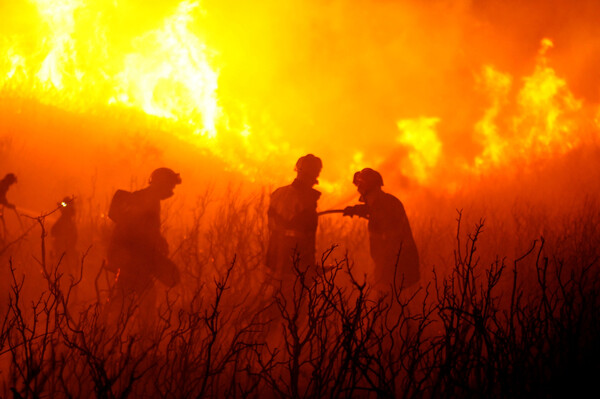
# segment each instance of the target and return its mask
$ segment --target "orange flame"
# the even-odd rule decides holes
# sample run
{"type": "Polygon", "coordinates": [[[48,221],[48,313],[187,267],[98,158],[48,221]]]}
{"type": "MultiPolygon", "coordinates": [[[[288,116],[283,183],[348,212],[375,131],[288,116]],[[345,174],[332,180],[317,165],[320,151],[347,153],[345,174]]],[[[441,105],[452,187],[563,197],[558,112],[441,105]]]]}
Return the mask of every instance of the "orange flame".
{"type": "Polygon", "coordinates": [[[565,81],[557,76],[554,70],[547,66],[546,52],[554,45],[550,39],[543,39],[536,66],[532,75],[523,78],[523,85],[517,94],[515,104],[511,104],[509,96],[513,80],[510,75],[497,71],[492,66],[486,66],[478,79],[479,83],[488,94],[491,104],[480,121],[475,126],[475,130],[483,147],[481,154],[475,158],[475,166],[480,169],[496,165],[505,164],[517,158],[526,158],[534,161],[536,157],[563,153],[576,146],[579,142],[576,112],[582,109],[582,102],[574,98],[565,81]],[[512,106],[513,114],[504,115],[504,120],[500,121],[500,115],[512,106]]]}
{"type": "Polygon", "coordinates": [[[398,127],[402,133],[396,140],[411,149],[408,158],[410,163],[404,167],[402,171],[405,175],[414,177],[421,185],[427,181],[431,171],[436,167],[442,151],[442,145],[433,127],[441,120],[438,118],[426,118],[422,117],[414,120],[402,120],[398,122],[398,127]]]}
{"type": "Polygon", "coordinates": [[[33,0],[42,26],[43,42],[37,47],[27,48],[24,38],[17,38],[9,43],[5,50],[8,55],[1,84],[5,87],[12,87],[20,91],[29,90],[32,96],[45,103],[57,105],[57,96],[61,106],[71,111],[86,112],[99,102],[105,105],[120,104],[138,109],[150,115],[181,122],[194,127],[194,133],[201,133],[211,137],[215,137],[220,114],[220,109],[217,98],[218,74],[209,61],[211,52],[189,28],[193,10],[199,7],[197,2],[183,1],[177,8],[174,14],[165,18],[161,27],[134,38],[131,45],[133,52],[115,53],[109,47],[102,26],[88,30],[82,25],[101,18],[101,13],[90,16],[85,2],[76,0],[33,0]],[[85,56],[95,53],[94,65],[85,56]]]}
{"type": "MultiPolygon", "coordinates": [[[[549,39],[542,39],[533,72],[527,77],[514,76],[487,62],[478,70],[474,84],[487,100],[487,108],[448,132],[449,114],[438,113],[436,108],[400,115],[395,104],[382,112],[386,119],[373,129],[372,137],[360,137],[373,126],[353,123],[371,121],[379,115],[358,116],[341,121],[350,113],[376,114],[375,108],[364,110],[358,106],[340,107],[338,118],[316,108],[334,108],[332,104],[345,103],[345,81],[356,81],[356,92],[365,93],[361,84],[394,83],[390,77],[375,70],[383,67],[371,53],[354,58],[354,36],[343,44],[332,42],[330,48],[315,53],[339,52],[341,58],[348,47],[352,56],[347,77],[341,74],[324,100],[316,99],[319,87],[297,94],[298,88],[311,79],[325,79],[311,75],[298,77],[298,83],[287,87],[281,101],[277,83],[294,79],[294,70],[267,65],[288,44],[275,41],[275,50],[267,48],[265,59],[252,66],[266,75],[280,73],[278,78],[265,79],[264,86],[248,84],[245,100],[236,97],[237,82],[227,73],[226,49],[208,47],[206,37],[211,16],[198,1],[185,0],[167,9],[151,23],[138,27],[121,27],[115,32],[114,16],[122,12],[116,1],[32,0],[23,9],[24,28],[5,28],[0,39],[0,86],[2,94],[29,98],[76,113],[117,111],[137,116],[135,122],[142,128],[149,124],[198,147],[205,148],[225,161],[229,168],[256,176],[269,167],[279,177],[292,170],[296,157],[311,151],[325,158],[321,188],[325,192],[336,192],[350,186],[352,173],[366,166],[377,168],[389,164],[395,172],[421,185],[441,186],[440,171],[463,164],[464,170],[451,173],[453,179],[461,179],[460,173],[481,173],[511,164],[515,160],[530,160],[562,154],[580,145],[584,105],[570,90],[566,81],[550,65],[549,55],[555,44],[549,39]],[[304,129],[322,124],[327,127],[316,130],[324,143],[316,151],[312,148],[318,140],[303,140],[304,129]],[[277,121],[269,112],[268,101],[282,104],[277,110],[289,108],[289,113],[277,121]],[[467,151],[460,153],[448,138],[454,134],[464,134],[467,151]],[[267,92],[260,101],[250,102],[257,87],[267,92]],[[356,80],[357,72],[372,69],[377,73],[356,80]],[[298,120],[306,124],[294,130],[290,125],[298,120]],[[350,133],[354,143],[343,135],[350,133]]],[[[389,42],[389,52],[402,53],[404,41],[389,42]]],[[[600,129],[600,109],[592,117],[595,131],[600,129]]],[[[327,74],[327,68],[317,62],[314,75],[327,74]]],[[[258,27],[259,35],[273,33],[257,22],[258,27]]],[[[394,35],[394,23],[382,30],[394,35]]],[[[386,34],[364,47],[380,44],[386,34]]],[[[408,65],[418,61],[409,57],[402,61],[408,65]]],[[[466,101],[458,106],[466,108],[473,105],[466,101]]],[[[444,178],[444,185],[457,183],[444,178]]],[[[382,103],[392,102],[382,94],[382,103]]],[[[229,51],[241,50],[233,44],[229,51]]]]}
{"type": "Polygon", "coordinates": [[[217,101],[218,75],[211,66],[208,60],[208,48],[187,28],[193,19],[189,14],[199,6],[197,2],[184,1],[179,6],[174,15],[166,18],[161,28],[147,33],[135,39],[133,44],[136,52],[125,55],[124,69],[115,76],[115,96],[109,99],[109,103],[120,103],[140,109],[150,115],[177,120],[181,120],[195,127],[194,132],[204,134],[210,137],[215,137],[217,133],[216,125],[220,116],[220,108],[217,101]]]}

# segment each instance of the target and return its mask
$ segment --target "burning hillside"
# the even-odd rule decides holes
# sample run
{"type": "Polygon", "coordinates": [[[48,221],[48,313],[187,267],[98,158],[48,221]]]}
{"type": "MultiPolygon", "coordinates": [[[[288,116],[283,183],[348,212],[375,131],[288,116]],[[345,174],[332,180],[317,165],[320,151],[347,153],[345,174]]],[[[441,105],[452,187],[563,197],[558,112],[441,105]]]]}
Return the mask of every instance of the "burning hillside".
{"type": "Polygon", "coordinates": [[[593,367],[599,354],[600,164],[600,2],[593,0],[484,0],[262,0],[244,3],[237,0],[17,0],[0,2],[0,179],[0,345],[0,396],[139,397],[471,397],[572,396],[594,384],[593,367]]]}
{"type": "MultiPolygon", "coordinates": [[[[260,2],[251,6],[227,2],[172,1],[150,6],[141,1],[31,1],[3,3],[6,24],[1,28],[0,84],[5,112],[26,115],[35,102],[55,107],[64,119],[77,118],[83,126],[62,137],[82,136],[91,141],[113,141],[125,132],[141,132],[147,142],[159,149],[172,140],[180,140],[204,153],[221,159],[229,170],[242,171],[248,179],[265,183],[279,182],[288,175],[285,165],[307,151],[320,154],[326,161],[320,188],[328,192],[345,191],[352,172],[367,165],[383,168],[391,187],[424,186],[445,190],[460,187],[464,178],[564,154],[572,149],[595,142],[598,131],[598,77],[593,68],[598,41],[593,22],[595,2],[581,2],[576,9],[567,2],[538,2],[537,8],[495,2],[439,1],[427,5],[418,1],[397,2],[365,1],[350,4],[342,1],[298,3],[260,2]]],[[[15,142],[12,151],[30,151],[35,143],[19,144],[36,126],[20,131],[5,125],[3,139],[15,142]]],[[[44,149],[55,156],[71,157],[68,149],[45,142],[44,149]]],[[[37,116],[41,130],[53,112],[41,110],[37,116]]],[[[136,173],[133,166],[121,165],[127,178],[136,173]]],[[[12,162],[5,167],[19,168],[12,162]]]]}

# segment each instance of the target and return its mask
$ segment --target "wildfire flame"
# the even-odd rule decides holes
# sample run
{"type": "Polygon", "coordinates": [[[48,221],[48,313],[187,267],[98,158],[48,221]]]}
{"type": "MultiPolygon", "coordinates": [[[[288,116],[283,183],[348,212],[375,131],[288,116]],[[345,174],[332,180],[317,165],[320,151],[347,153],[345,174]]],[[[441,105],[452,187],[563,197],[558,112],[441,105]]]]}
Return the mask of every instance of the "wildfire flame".
{"type": "MultiPolygon", "coordinates": [[[[263,169],[260,164],[278,165],[274,173],[291,170],[297,156],[313,151],[309,144],[298,146],[303,137],[292,137],[264,110],[235,97],[235,91],[222,89],[221,70],[228,68],[220,49],[208,47],[202,25],[212,17],[199,1],[185,0],[166,10],[155,22],[117,35],[113,25],[120,12],[119,2],[75,0],[32,0],[17,7],[13,14],[22,16],[25,25],[18,19],[0,35],[0,86],[2,94],[29,98],[76,113],[96,112],[97,108],[126,110],[140,114],[160,125],[161,129],[220,157],[232,168],[254,174],[263,169]],[[279,167],[283,159],[290,164],[287,168],[279,167]]],[[[514,76],[490,63],[481,66],[472,83],[488,102],[476,120],[460,129],[470,132],[479,149],[464,160],[462,174],[476,174],[509,164],[516,159],[535,159],[564,153],[580,145],[584,105],[570,90],[566,80],[551,67],[550,57],[554,43],[550,38],[543,38],[532,74],[522,77],[514,76]]],[[[420,185],[441,186],[439,176],[446,163],[464,156],[448,145],[447,119],[432,112],[428,118],[416,115],[393,118],[386,122],[395,135],[375,134],[376,147],[353,145],[351,141],[345,142],[337,131],[322,140],[336,143],[340,150],[321,148],[325,162],[324,174],[330,164],[335,171],[321,178],[321,188],[326,191],[336,191],[347,185],[353,172],[367,166],[395,165],[397,173],[420,185]],[[400,153],[402,158],[392,162],[400,153]]],[[[600,130],[600,113],[596,110],[594,128],[600,130]]],[[[291,103],[289,108],[303,113],[299,105],[291,103]]],[[[307,121],[315,116],[305,109],[307,121]]]]}
{"type": "Polygon", "coordinates": [[[398,122],[398,127],[402,133],[398,138],[398,142],[408,147],[410,151],[408,158],[410,165],[402,170],[405,175],[414,176],[421,184],[427,181],[430,171],[436,166],[442,150],[442,144],[439,140],[434,127],[441,120],[438,118],[419,118],[415,120],[402,120],[398,122]]]}
{"type": "Polygon", "coordinates": [[[197,2],[184,1],[179,6],[174,15],[166,18],[161,28],[146,33],[141,37],[135,39],[133,44],[137,52],[125,55],[124,69],[115,76],[115,96],[109,99],[109,103],[120,103],[143,110],[147,114],[184,122],[196,127],[194,133],[205,134],[209,137],[215,137],[220,110],[217,100],[218,74],[209,63],[208,48],[187,28],[193,20],[190,13],[199,6],[197,2]]]}
{"type": "Polygon", "coordinates": [[[87,2],[75,0],[34,0],[41,23],[43,39],[41,44],[33,49],[24,47],[24,41],[16,40],[7,47],[8,63],[2,84],[23,91],[29,89],[34,97],[45,103],[56,103],[56,97],[51,95],[60,93],[62,107],[75,111],[87,111],[99,102],[105,105],[119,104],[138,109],[150,115],[186,123],[194,127],[194,131],[214,138],[220,111],[216,95],[218,74],[209,61],[209,51],[196,35],[190,31],[189,25],[193,20],[191,14],[200,5],[196,2],[182,2],[172,15],[165,18],[161,27],[133,38],[131,42],[132,52],[115,53],[108,45],[105,32],[101,24],[90,32],[83,29],[80,24],[102,20],[102,13],[92,16],[87,15],[87,2]],[[100,51],[94,58],[96,65],[83,58],[92,53],[100,51]]]}
{"type": "Polygon", "coordinates": [[[576,113],[582,109],[582,102],[574,98],[565,81],[556,75],[555,71],[549,67],[546,52],[554,45],[548,38],[542,40],[538,60],[532,75],[523,78],[523,85],[517,93],[515,103],[511,104],[509,97],[513,80],[510,75],[497,71],[492,66],[485,66],[478,80],[489,95],[491,104],[484,116],[474,127],[479,136],[484,148],[480,156],[475,159],[475,164],[480,167],[496,166],[520,158],[528,158],[533,161],[539,156],[560,154],[576,146],[579,140],[579,127],[576,113]],[[512,105],[516,108],[514,113],[500,122],[499,117],[503,110],[512,105]]]}

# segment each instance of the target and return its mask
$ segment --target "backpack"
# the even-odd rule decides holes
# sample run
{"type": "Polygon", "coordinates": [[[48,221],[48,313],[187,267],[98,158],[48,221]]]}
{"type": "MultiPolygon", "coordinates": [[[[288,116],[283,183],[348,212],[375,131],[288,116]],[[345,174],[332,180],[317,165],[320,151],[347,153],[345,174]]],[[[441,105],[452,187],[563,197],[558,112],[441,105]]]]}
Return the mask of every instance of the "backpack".
{"type": "Polygon", "coordinates": [[[123,222],[128,219],[134,202],[133,193],[128,191],[119,189],[114,194],[110,204],[108,215],[110,219],[117,223],[123,222]]]}

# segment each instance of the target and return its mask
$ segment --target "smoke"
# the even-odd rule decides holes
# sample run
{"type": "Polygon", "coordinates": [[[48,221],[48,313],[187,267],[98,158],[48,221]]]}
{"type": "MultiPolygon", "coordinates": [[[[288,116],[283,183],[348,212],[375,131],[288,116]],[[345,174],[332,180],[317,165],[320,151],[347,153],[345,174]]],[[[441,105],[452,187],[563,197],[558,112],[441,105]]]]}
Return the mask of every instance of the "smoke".
{"type": "Polygon", "coordinates": [[[324,177],[337,183],[351,176],[349,165],[383,167],[401,187],[415,183],[415,178],[401,172],[411,149],[399,143],[398,121],[438,117],[437,134],[442,144],[442,154],[430,185],[448,179],[443,169],[461,170],[485,150],[473,131],[491,104],[488,94],[480,91],[477,82],[487,65],[512,77],[511,101],[516,102],[516,93],[524,84],[524,77],[534,74],[542,39],[549,38],[555,45],[548,53],[548,65],[556,71],[556,76],[566,81],[575,98],[589,105],[597,105],[598,75],[582,77],[582,70],[593,70],[598,63],[593,57],[598,43],[594,19],[598,6],[596,2],[583,2],[576,7],[569,2],[528,2],[412,1],[304,2],[260,2],[246,7],[226,2],[204,2],[208,16],[218,9],[219,32],[228,32],[224,37],[215,32],[206,39],[220,49],[224,67],[221,71],[222,92],[245,104],[254,133],[287,143],[295,156],[309,151],[320,154],[325,158],[324,177]]]}
{"type": "MultiPolygon", "coordinates": [[[[354,170],[368,166],[381,169],[388,189],[410,192],[419,188],[452,190],[471,180],[469,175],[485,152],[486,143],[475,129],[493,103],[489,92],[481,91],[481,77],[486,66],[512,78],[504,107],[497,115],[498,137],[503,140],[510,119],[525,78],[535,73],[542,38],[549,38],[554,44],[545,61],[587,113],[573,116],[586,119],[598,105],[600,93],[600,37],[594,16],[600,11],[598,1],[481,1],[385,1],[262,1],[243,3],[232,0],[205,0],[190,8],[187,28],[205,47],[203,55],[218,76],[217,99],[220,113],[216,136],[211,142],[193,133],[197,120],[187,130],[144,117],[144,110],[108,107],[107,99],[115,96],[111,82],[123,69],[127,54],[139,54],[140,38],[153,39],[147,32],[159,32],[167,17],[177,14],[181,1],[147,2],[130,0],[117,2],[68,2],[73,8],[73,29],[62,36],[51,36],[52,25],[31,2],[3,2],[0,11],[10,17],[0,30],[2,47],[10,46],[9,57],[0,62],[4,74],[13,72],[12,78],[3,78],[4,141],[12,143],[9,149],[3,148],[3,169],[14,169],[23,175],[44,173],[33,186],[49,190],[59,197],[78,191],[92,192],[94,187],[142,186],[152,168],[165,165],[180,169],[194,188],[231,178],[273,185],[291,180],[296,158],[310,152],[324,158],[321,190],[340,196],[353,191],[351,177],[354,170]],[[74,45],[61,45],[65,55],[62,78],[71,77],[74,85],[48,93],[32,83],[24,90],[47,55],[49,44],[72,38],[74,45]],[[401,126],[421,126],[419,121],[436,121],[427,126],[428,142],[410,143],[406,137],[422,137],[419,133],[402,131],[401,126]],[[80,98],[85,107],[64,106],[66,99],[80,98]],[[52,99],[37,104],[36,90],[52,99]],[[435,148],[435,154],[424,154],[428,147],[435,148]],[[27,97],[16,104],[13,98],[27,97]]],[[[176,102],[193,94],[182,79],[167,85],[163,77],[154,90],[154,97],[176,102]]]]}

